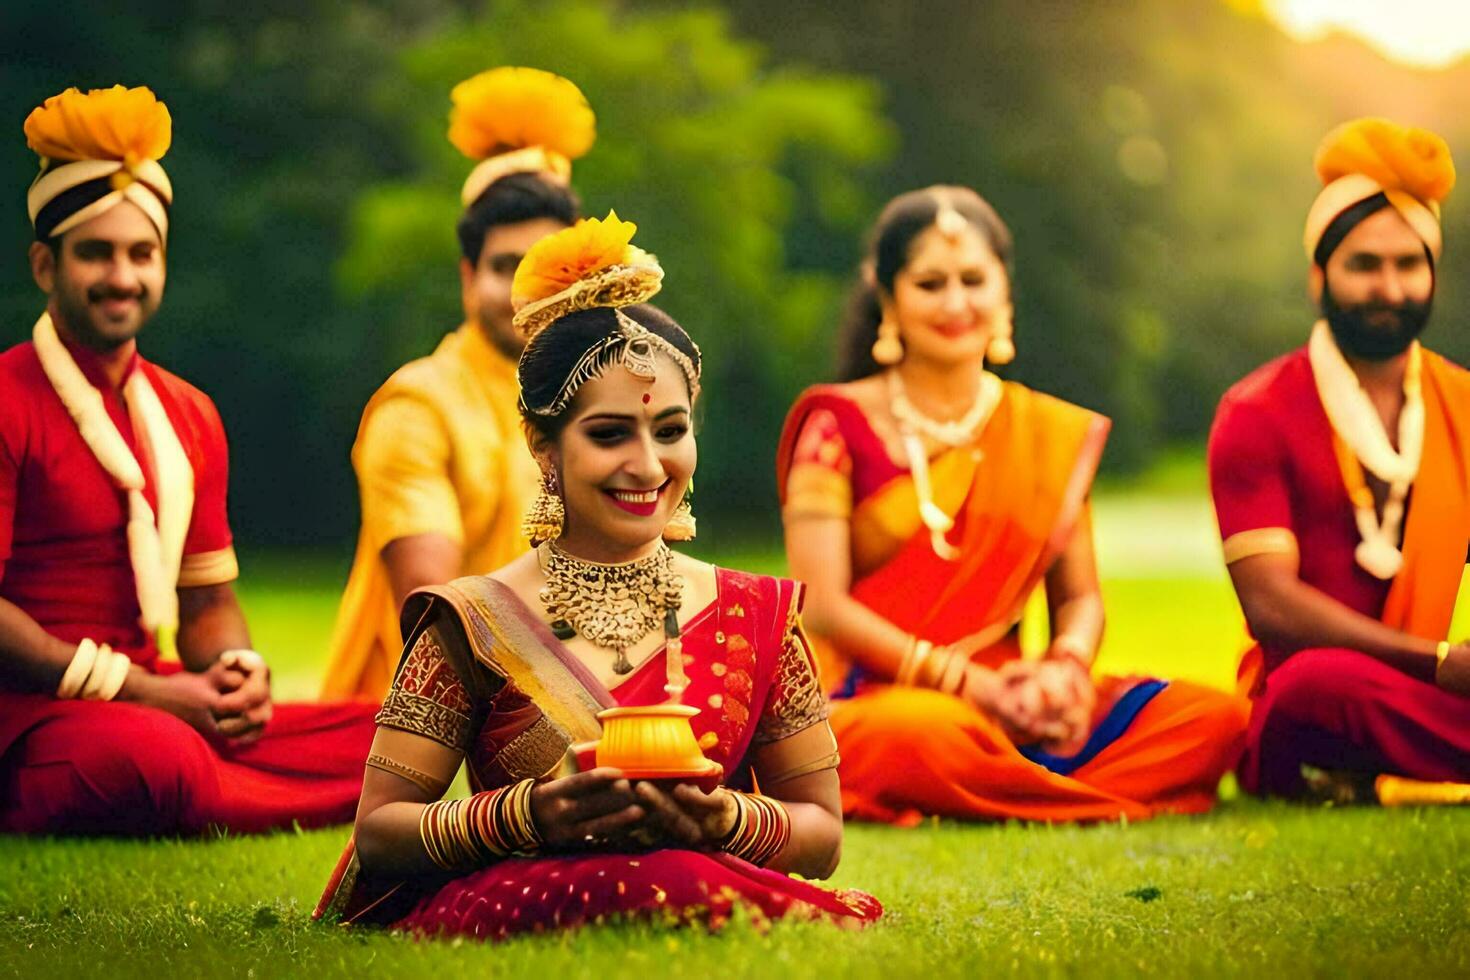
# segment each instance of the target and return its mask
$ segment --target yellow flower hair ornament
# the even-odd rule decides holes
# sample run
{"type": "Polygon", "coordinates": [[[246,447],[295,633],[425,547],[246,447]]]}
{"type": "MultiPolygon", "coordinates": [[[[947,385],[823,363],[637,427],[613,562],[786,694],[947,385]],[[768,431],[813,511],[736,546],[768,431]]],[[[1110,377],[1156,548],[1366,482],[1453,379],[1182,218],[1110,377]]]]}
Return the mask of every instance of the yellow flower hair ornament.
{"type": "Polygon", "coordinates": [[[451,92],[452,107],[448,135],[450,142],[469,158],[480,161],[462,187],[462,203],[469,206],[495,181],[514,173],[531,172],[564,184],[570,180],[571,161],[588,153],[596,138],[596,118],[580,88],[566,78],[536,68],[505,66],[484,71],[456,85],[451,92]]]}
{"type": "Polygon", "coordinates": [[[641,380],[652,381],[655,376],[655,353],[662,353],[675,362],[684,374],[693,398],[699,391],[700,366],[682,350],[621,312],[618,308],[647,301],[661,289],[663,272],[654,256],[630,243],[637,226],[610,211],[606,219],[583,219],[571,227],[541,240],[529,249],[517,269],[512,285],[512,304],[518,309],[512,323],[526,336],[528,347],[555,321],[574,312],[601,307],[614,309],[618,327],[584,353],[549,404],[526,407],[538,414],[556,416],[566,408],[582,384],[603,372],[611,363],[618,363],[641,380]]]}

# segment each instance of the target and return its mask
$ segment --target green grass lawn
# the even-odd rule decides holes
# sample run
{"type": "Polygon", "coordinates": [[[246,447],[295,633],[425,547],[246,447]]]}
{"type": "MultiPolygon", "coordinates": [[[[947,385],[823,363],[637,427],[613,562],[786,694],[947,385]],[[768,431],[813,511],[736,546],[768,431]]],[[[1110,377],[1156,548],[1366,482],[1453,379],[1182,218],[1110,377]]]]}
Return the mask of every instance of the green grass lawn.
{"type": "MultiPolygon", "coordinates": [[[[739,924],[718,935],[631,925],[525,939],[494,947],[462,942],[427,942],[313,925],[308,917],[345,838],[345,830],[187,842],[0,840],[0,974],[37,975],[324,977],[445,972],[544,977],[987,975],[1362,975],[1465,976],[1470,966],[1470,810],[1331,809],[1264,803],[1231,797],[1211,817],[1092,827],[932,825],[913,830],[851,825],[836,885],[869,889],[886,903],[884,922],[857,935],[814,924],[780,924],[767,936],[739,924]]],[[[1110,617],[1101,670],[1158,673],[1228,686],[1244,636],[1203,499],[1169,484],[1101,494],[1097,506],[1099,551],[1110,617]]],[[[246,555],[241,592],[258,646],[271,659],[281,699],[314,696],[345,564],[246,555]]],[[[779,572],[779,554],[715,539],[713,557],[731,566],[779,572]]]]}

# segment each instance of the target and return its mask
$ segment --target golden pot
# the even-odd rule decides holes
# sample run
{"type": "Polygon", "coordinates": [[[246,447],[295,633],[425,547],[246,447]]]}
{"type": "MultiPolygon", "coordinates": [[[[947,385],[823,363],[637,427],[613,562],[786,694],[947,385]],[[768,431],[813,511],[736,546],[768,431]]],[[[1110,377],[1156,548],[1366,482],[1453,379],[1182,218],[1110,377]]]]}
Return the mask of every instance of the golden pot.
{"type": "Polygon", "coordinates": [[[659,705],[620,707],[600,711],[597,716],[603,724],[603,734],[595,749],[595,765],[616,767],[633,779],[651,779],[706,776],[720,767],[704,756],[695,738],[690,720],[700,709],[682,705],[664,704],[659,705]]]}

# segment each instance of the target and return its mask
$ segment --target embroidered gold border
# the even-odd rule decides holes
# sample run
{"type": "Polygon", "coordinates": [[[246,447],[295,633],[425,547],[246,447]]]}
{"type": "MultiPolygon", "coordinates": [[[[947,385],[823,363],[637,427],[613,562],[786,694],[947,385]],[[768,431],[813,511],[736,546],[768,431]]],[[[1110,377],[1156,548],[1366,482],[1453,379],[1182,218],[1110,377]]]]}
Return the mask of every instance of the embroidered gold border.
{"type": "Polygon", "coordinates": [[[791,467],[787,480],[786,498],[782,511],[784,516],[800,516],[849,517],[853,509],[852,490],[850,480],[838,472],[816,463],[797,463],[791,467]]]}
{"type": "Polygon", "coordinates": [[[494,761],[500,765],[512,779],[538,778],[552,772],[561,762],[570,743],[562,732],[554,726],[550,720],[543,715],[522,732],[509,741],[496,755],[494,761]]]}
{"type": "Polygon", "coordinates": [[[178,587],[195,587],[213,585],[234,581],[239,575],[238,563],[235,551],[232,546],[220,550],[184,555],[181,561],[178,583],[178,587]]]}
{"type": "Polygon", "coordinates": [[[1222,547],[1225,563],[1228,565],[1245,558],[1263,554],[1284,554],[1295,556],[1299,553],[1297,539],[1290,529],[1279,527],[1253,529],[1239,532],[1226,539],[1222,547]]]}

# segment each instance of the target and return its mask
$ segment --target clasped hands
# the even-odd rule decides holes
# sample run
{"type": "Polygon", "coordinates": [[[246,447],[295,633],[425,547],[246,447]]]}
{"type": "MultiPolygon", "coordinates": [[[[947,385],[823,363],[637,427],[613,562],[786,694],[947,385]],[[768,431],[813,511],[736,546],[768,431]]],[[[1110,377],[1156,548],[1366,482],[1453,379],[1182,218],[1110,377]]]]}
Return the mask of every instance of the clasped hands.
{"type": "Polygon", "coordinates": [[[139,694],[138,700],[170,712],[206,736],[217,734],[237,746],[247,745],[259,739],[273,714],[269,669],[262,658],[250,651],[227,651],[202,672],[187,671],[166,675],[141,675],[147,688],[139,694]]]}
{"type": "Polygon", "coordinates": [[[643,780],[628,780],[617,768],[601,767],[538,784],[531,792],[532,817],[548,848],[556,850],[596,849],[601,850],[644,849],[662,846],[710,850],[718,848],[731,834],[738,816],[737,803],[729,791],[720,786],[708,793],[691,784],[678,784],[670,788],[643,780]]]}
{"type": "Polygon", "coordinates": [[[1012,660],[996,669],[971,664],[959,694],[996,720],[1007,736],[1016,744],[1041,743],[1046,750],[1065,754],[1079,749],[1087,738],[1096,701],[1096,692],[1087,667],[1074,657],[1063,655],[1033,660],[1012,660]]]}

